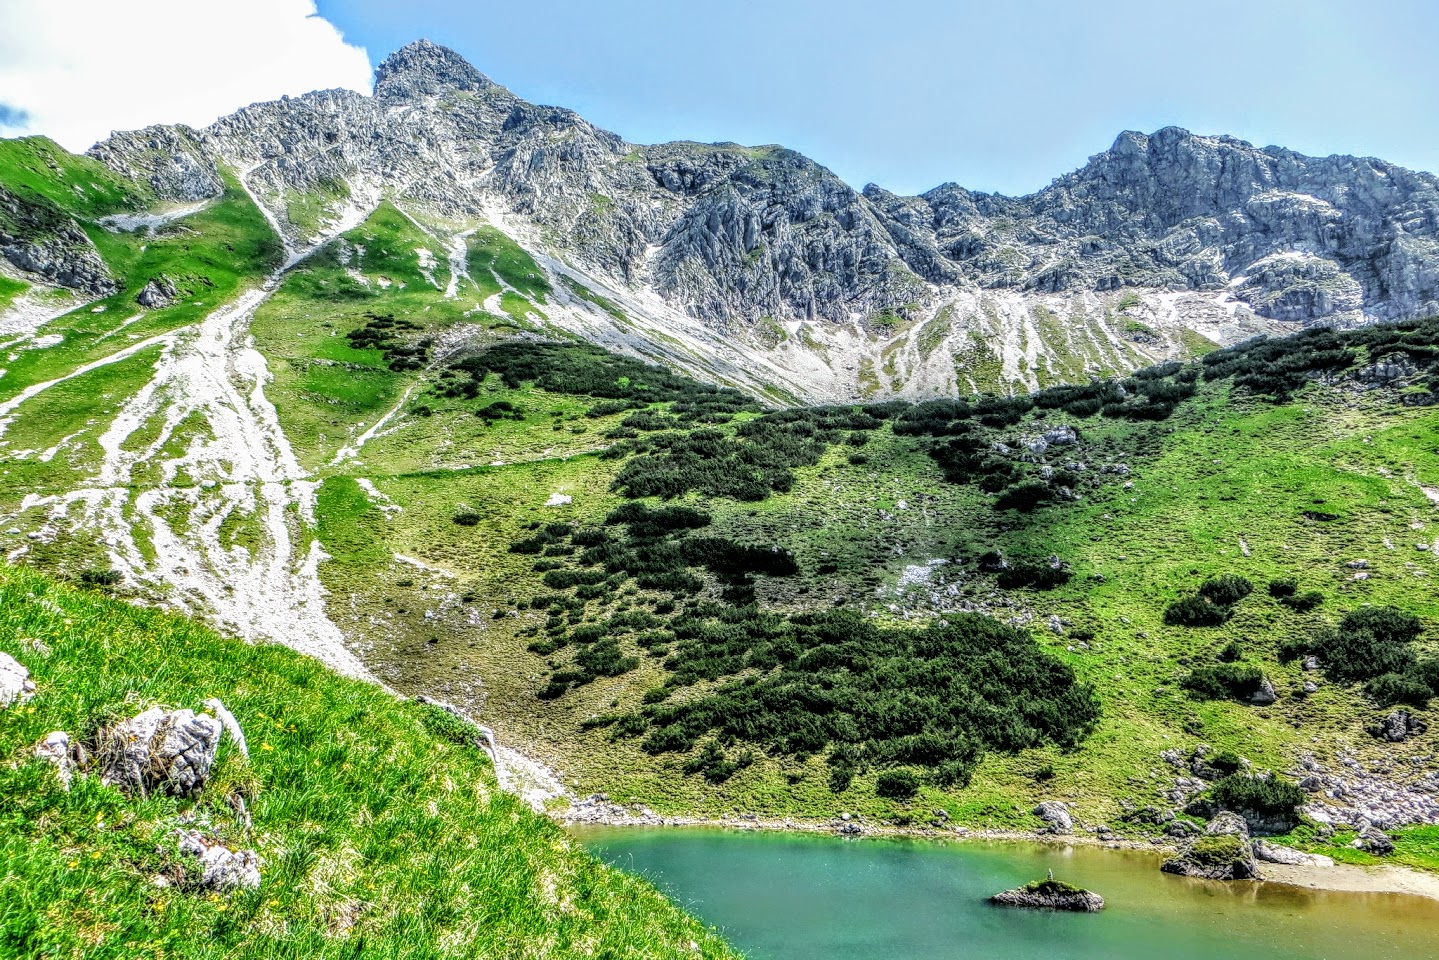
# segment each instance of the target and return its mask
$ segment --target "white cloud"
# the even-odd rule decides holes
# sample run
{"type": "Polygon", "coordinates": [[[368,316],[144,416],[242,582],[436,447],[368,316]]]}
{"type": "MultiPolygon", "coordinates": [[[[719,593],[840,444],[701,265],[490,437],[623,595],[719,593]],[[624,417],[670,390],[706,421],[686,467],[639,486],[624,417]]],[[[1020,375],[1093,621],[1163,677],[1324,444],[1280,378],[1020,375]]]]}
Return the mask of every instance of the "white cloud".
{"type": "Polygon", "coordinates": [[[333,25],[317,15],[314,0],[0,0],[0,134],[35,133],[48,135],[72,151],[82,151],[113,130],[133,129],[156,123],[185,123],[199,127],[250,103],[326,88],[343,87],[369,93],[372,74],[365,49],[347,44],[333,25]]]}

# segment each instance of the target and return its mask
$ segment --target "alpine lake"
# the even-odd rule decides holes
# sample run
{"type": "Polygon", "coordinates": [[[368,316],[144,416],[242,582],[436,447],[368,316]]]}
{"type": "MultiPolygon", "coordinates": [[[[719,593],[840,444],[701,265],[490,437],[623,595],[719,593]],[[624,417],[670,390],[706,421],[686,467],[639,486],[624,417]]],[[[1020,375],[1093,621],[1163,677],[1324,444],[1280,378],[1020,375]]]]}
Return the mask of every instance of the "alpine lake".
{"type": "Polygon", "coordinates": [[[1407,894],[1336,892],[1269,883],[1204,881],[1162,874],[1157,853],[1040,843],[837,837],[794,833],[688,828],[584,828],[571,832],[604,861],[648,878],[680,905],[714,926],[751,960],[1157,960],[1417,960],[1439,957],[1439,901],[1407,894]],[[1046,876],[1049,869],[1060,879],[1102,894],[1107,908],[1097,915],[1025,910],[990,905],[989,896],[1046,876]]]}

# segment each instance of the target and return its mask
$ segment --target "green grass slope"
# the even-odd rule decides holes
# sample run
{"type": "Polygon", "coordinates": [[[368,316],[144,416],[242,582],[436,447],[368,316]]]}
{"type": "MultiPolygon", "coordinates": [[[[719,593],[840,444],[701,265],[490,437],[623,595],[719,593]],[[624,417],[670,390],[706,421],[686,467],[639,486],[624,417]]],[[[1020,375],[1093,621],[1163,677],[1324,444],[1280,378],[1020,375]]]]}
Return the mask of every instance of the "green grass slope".
{"type": "Polygon", "coordinates": [[[252,646],[222,638],[190,621],[60,586],[31,572],[12,568],[0,572],[0,648],[27,664],[40,688],[33,701],[0,713],[0,955],[17,957],[156,958],[365,957],[606,957],[731,956],[724,944],[642,881],[601,866],[543,818],[497,788],[492,768],[465,725],[437,708],[396,699],[377,687],[339,678],[312,661],[276,646],[252,646]],[[252,756],[247,762],[227,738],[213,779],[198,800],[130,799],[86,776],[63,793],[49,765],[29,758],[32,745],[55,728],[81,736],[153,704],[195,707],[212,695],[223,700],[245,729],[252,756]],[[181,821],[201,824],[235,847],[256,848],[263,860],[261,888],[227,896],[205,895],[152,882],[174,855],[171,837],[181,821]],[[253,826],[239,819],[235,799],[245,798],[253,826]]]}

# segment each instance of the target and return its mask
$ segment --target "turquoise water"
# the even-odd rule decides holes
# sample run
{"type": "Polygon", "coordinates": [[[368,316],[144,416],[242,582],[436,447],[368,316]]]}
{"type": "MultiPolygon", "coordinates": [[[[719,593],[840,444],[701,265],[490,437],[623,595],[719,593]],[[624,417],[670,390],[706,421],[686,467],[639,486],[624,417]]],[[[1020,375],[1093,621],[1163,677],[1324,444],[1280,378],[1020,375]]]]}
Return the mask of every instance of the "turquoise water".
{"type": "Polygon", "coordinates": [[[1227,884],[1161,875],[1156,856],[1139,852],[1015,843],[947,843],[687,829],[594,829],[575,830],[576,836],[605,861],[647,877],[687,909],[717,927],[752,960],[957,960],[1221,960],[1439,960],[1439,901],[1403,895],[1340,893],[1254,883],[1227,884]],[[1097,915],[1036,912],[993,907],[984,901],[989,895],[1044,876],[1051,867],[1057,877],[1103,894],[1108,909],[1097,915]]]}

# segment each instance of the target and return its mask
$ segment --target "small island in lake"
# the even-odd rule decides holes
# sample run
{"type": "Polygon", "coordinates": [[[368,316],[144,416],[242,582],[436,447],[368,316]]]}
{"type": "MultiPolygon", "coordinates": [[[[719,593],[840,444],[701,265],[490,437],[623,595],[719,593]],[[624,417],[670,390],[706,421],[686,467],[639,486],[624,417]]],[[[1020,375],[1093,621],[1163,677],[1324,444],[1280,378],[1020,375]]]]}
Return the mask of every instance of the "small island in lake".
{"type": "Polygon", "coordinates": [[[1100,895],[1076,886],[1055,879],[1051,870],[1047,879],[1028,883],[1021,887],[996,894],[990,898],[990,902],[997,905],[1039,909],[1046,909],[1085,912],[1098,912],[1104,908],[1104,900],[1100,895]]]}

